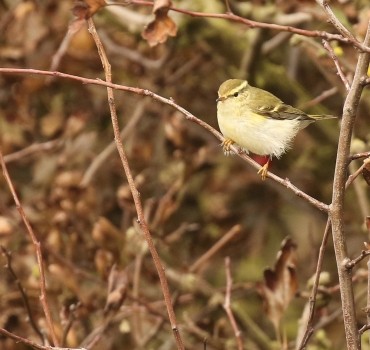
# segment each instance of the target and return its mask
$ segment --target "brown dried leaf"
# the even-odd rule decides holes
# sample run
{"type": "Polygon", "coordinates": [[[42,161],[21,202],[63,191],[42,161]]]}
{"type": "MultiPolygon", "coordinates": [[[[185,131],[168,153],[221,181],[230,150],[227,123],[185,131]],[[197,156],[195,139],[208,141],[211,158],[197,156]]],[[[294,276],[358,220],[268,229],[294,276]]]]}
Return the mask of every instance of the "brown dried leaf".
{"type": "Polygon", "coordinates": [[[106,4],[105,0],[76,0],[73,7],[72,12],[78,19],[85,19],[89,18],[95,13],[102,7],[106,5],[106,4]]]}
{"type": "Polygon", "coordinates": [[[155,15],[155,19],[148,24],[144,29],[142,33],[142,37],[147,40],[150,46],[155,46],[159,44],[159,43],[163,43],[167,40],[168,36],[176,36],[177,31],[177,27],[173,20],[168,16],[168,11],[171,5],[171,0],[155,0],[153,7],[153,12],[155,15]]]}
{"type": "Polygon", "coordinates": [[[365,163],[364,167],[362,171],[362,174],[364,179],[368,185],[369,187],[370,185],[370,161],[369,159],[365,159],[364,162],[365,163]]]}
{"type": "Polygon", "coordinates": [[[264,283],[261,283],[259,290],[264,300],[265,311],[268,317],[274,325],[275,329],[279,329],[280,320],[296,292],[298,287],[297,280],[295,262],[295,254],[296,246],[292,239],[288,237],[282,242],[282,246],[277,255],[277,259],[273,270],[269,268],[264,271],[264,283]]]}
{"type": "Polygon", "coordinates": [[[127,272],[118,270],[116,265],[113,265],[108,278],[108,293],[106,303],[104,310],[105,314],[111,310],[118,310],[122,304],[126,296],[128,281],[127,272]]]}

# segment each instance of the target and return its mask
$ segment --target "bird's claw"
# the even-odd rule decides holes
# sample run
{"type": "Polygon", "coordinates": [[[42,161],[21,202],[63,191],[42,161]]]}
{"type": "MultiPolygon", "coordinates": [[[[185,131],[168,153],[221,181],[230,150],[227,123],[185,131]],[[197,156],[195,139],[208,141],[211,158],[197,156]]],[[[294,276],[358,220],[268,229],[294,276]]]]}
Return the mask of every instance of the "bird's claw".
{"type": "Polygon", "coordinates": [[[263,165],[258,171],[257,174],[259,174],[261,177],[262,181],[265,181],[267,177],[268,169],[269,165],[269,161],[263,165]]]}
{"type": "Polygon", "coordinates": [[[231,147],[234,143],[234,141],[230,139],[226,138],[221,144],[222,148],[223,146],[223,151],[226,156],[228,156],[234,153],[231,149],[231,147]]]}

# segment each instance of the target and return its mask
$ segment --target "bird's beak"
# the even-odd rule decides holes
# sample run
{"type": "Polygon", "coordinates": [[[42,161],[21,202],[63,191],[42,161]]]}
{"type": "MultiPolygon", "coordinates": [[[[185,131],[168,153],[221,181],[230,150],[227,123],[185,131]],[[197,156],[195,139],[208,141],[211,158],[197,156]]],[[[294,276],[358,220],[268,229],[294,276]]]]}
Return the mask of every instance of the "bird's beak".
{"type": "Polygon", "coordinates": [[[216,102],[219,102],[224,100],[224,98],[222,97],[218,97],[216,100],[216,102]]]}

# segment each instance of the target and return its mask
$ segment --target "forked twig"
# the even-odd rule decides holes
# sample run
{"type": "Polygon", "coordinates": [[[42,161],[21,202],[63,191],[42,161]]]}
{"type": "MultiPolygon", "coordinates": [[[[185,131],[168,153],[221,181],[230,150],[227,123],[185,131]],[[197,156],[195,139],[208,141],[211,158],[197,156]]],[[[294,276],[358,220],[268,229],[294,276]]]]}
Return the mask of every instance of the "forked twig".
{"type": "Polygon", "coordinates": [[[43,260],[40,242],[38,241],[36,236],[31,225],[26,216],[22,206],[16,192],[6,166],[1,149],[0,147],[0,161],[2,168],[4,177],[15,202],[18,211],[22,219],[33,244],[35,249],[40,276],[39,282],[40,284],[40,299],[46,320],[47,326],[54,345],[58,346],[58,340],[56,336],[48,302],[47,298],[45,277],[45,273],[43,265],[43,260]]]}
{"type": "Polygon", "coordinates": [[[5,257],[7,262],[5,267],[7,268],[10,274],[13,278],[19,290],[26,310],[28,315],[31,326],[39,337],[42,344],[44,344],[45,340],[43,335],[35,321],[32,314],[30,306],[28,297],[25,290],[24,289],[22,284],[17,275],[13,269],[12,264],[12,254],[2,246],[0,246],[2,252],[5,257]]]}

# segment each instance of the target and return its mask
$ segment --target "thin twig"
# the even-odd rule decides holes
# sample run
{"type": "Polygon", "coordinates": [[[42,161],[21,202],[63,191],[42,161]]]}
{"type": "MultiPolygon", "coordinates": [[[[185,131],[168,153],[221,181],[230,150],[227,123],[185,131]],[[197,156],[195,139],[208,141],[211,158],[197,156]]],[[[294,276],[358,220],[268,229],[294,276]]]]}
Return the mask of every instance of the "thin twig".
{"type": "Polygon", "coordinates": [[[325,49],[327,50],[335,65],[337,70],[337,73],[341,79],[347,91],[349,91],[350,87],[350,85],[347,78],[344,73],[339,63],[339,61],[336,55],[335,54],[333,49],[328,41],[324,39],[322,39],[322,42],[325,49]]]}
{"type": "Polygon", "coordinates": [[[17,342],[30,346],[36,349],[43,350],[86,350],[88,349],[82,348],[67,348],[55,346],[41,345],[26,338],[21,337],[2,328],[0,328],[0,333],[12,339],[13,339],[17,342]]]}
{"type": "MultiPolygon", "coordinates": [[[[191,121],[199,125],[211,133],[222,142],[224,138],[218,131],[202,120],[196,117],[178,104],[172,99],[165,98],[149,90],[115,84],[98,79],[85,78],[73,75],[55,71],[54,72],[32,69],[8,68],[0,68],[0,73],[27,74],[31,74],[60,77],[60,78],[78,81],[84,84],[98,85],[117,90],[133,93],[144,96],[148,96],[159,102],[169,105],[181,112],[187,120],[191,121]]],[[[283,179],[269,172],[268,172],[267,177],[292,191],[297,196],[304,199],[309,203],[321,211],[328,212],[330,206],[310,196],[292,184],[289,179],[283,179]]],[[[260,170],[261,166],[260,165],[244,153],[240,153],[238,148],[235,146],[230,146],[231,150],[255,168],[260,170]]]]}
{"type": "Polygon", "coordinates": [[[208,250],[192,264],[189,268],[189,272],[193,273],[197,271],[200,267],[216,253],[226,244],[231,240],[239,233],[240,233],[241,227],[240,225],[235,225],[224,235],[208,250]]]}
{"type": "MultiPolygon", "coordinates": [[[[259,22],[241,17],[232,13],[211,13],[199,12],[176,8],[171,6],[169,9],[176,12],[185,14],[194,17],[214,18],[223,19],[243,24],[251,28],[259,28],[289,32],[308,37],[321,38],[331,41],[336,40],[347,44],[351,44],[363,52],[370,52],[370,47],[359,42],[355,39],[339,34],[334,34],[323,31],[312,31],[299,28],[271,23],[259,22]]],[[[125,1],[125,4],[131,4],[147,6],[153,7],[153,2],[144,0],[132,0],[128,1],[125,1]]]]}
{"type": "Polygon", "coordinates": [[[317,0],[317,3],[323,8],[327,15],[329,20],[333,25],[343,36],[347,38],[357,47],[361,45],[353,35],[339,20],[331,9],[329,5],[329,1],[327,0],[317,0]]]}
{"type": "Polygon", "coordinates": [[[353,182],[362,172],[362,171],[367,164],[368,163],[364,162],[363,163],[354,173],[349,175],[347,180],[345,184],[345,189],[347,189],[353,182]]]}
{"type": "MultiPolygon", "coordinates": [[[[356,315],[351,274],[351,270],[348,270],[345,265],[348,260],[347,247],[344,229],[344,208],[345,186],[347,175],[347,169],[352,135],[355,119],[363,88],[361,81],[362,77],[366,76],[370,58],[369,53],[360,53],[353,81],[344,104],[339,139],[333,186],[332,202],[329,213],[331,219],[333,239],[339,278],[345,332],[348,350],[359,350],[361,346],[357,325],[356,315]]],[[[363,44],[366,46],[370,44],[370,22],[369,22],[365,39],[363,44]]]]}
{"type": "Polygon", "coordinates": [[[370,156],[370,151],[366,151],[368,152],[363,152],[354,154],[350,156],[350,160],[352,161],[353,160],[364,158],[369,158],[370,156]]]}
{"type": "Polygon", "coordinates": [[[56,336],[48,302],[47,298],[45,277],[45,273],[43,265],[43,260],[40,242],[38,241],[33,229],[26,216],[22,206],[17,195],[6,166],[1,149],[0,147],[0,161],[2,168],[4,177],[6,181],[15,203],[18,211],[22,219],[33,244],[35,249],[40,277],[39,276],[40,290],[40,299],[45,316],[48,329],[54,345],[58,347],[58,340],[56,336]]]}
{"type": "Polygon", "coordinates": [[[230,258],[226,256],[225,261],[226,281],[226,285],[225,300],[223,306],[229,319],[231,325],[237,342],[238,350],[243,350],[244,348],[241,331],[239,329],[232,311],[231,306],[231,298],[232,282],[233,284],[230,266],[230,258]]]}
{"type": "Polygon", "coordinates": [[[36,153],[49,151],[61,146],[63,144],[63,140],[59,139],[55,139],[47,142],[41,143],[36,143],[29,146],[20,150],[10,154],[4,155],[4,162],[7,163],[17,161],[25,157],[27,157],[36,153]]]}
{"type": "Polygon", "coordinates": [[[302,104],[297,108],[302,109],[306,109],[310,107],[315,106],[322,102],[326,99],[334,95],[338,92],[338,88],[336,87],[334,87],[327,90],[324,90],[322,93],[311,100],[302,104]]]}
{"type": "Polygon", "coordinates": [[[0,246],[2,252],[6,259],[7,263],[6,262],[6,267],[13,278],[21,294],[22,299],[26,310],[28,315],[29,320],[32,327],[36,333],[39,337],[42,344],[45,344],[45,340],[43,335],[35,321],[33,317],[29,302],[29,300],[25,290],[24,289],[22,284],[12,267],[12,254],[2,246],[0,246]]]}
{"type": "Polygon", "coordinates": [[[365,258],[370,255],[370,251],[362,250],[361,254],[357,257],[356,258],[349,261],[345,265],[347,269],[351,269],[357,264],[363,260],[365,258]]]}
{"type": "Polygon", "coordinates": [[[319,286],[320,280],[320,276],[322,269],[325,252],[330,231],[331,226],[330,219],[328,219],[326,225],[322,241],[320,246],[317,264],[316,266],[315,277],[311,293],[309,300],[310,306],[309,314],[305,331],[298,348],[299,350],[305,348],[309,339],[313,332],[313,323],[317,294],[319,286]]]}
{"type": "MultiPolygon", "coordinates": [[[[106,161],[112,153],[116,150],[116,145],[114,140],[109,145],[104,148],[104,150],[97,155],[92,162],[85,172],[81,181],[81,186],[85,187],[90,183],[94,176],[97,171],[104,165],[106,161]]],[[[132,130],[136,125],[142,116],[148,103],[148,100],[143,100],[138,104],[133,113],[132,116],[126,125],[122,130],[120,134],[121,139],[125,139],[132,131],[132,130]]]]}
{"type": "MultiPolygon", "coordinates": [[[[112,87],[107,87],[108,100],[111,116],[112,123],[117,149],[120,156],[123,167],[134,201],[138,217],[138,222],[147,242],[149,250],[152,256],[154,264],[157,270],[166,306],[172,329],[178,349],[183,350],[184,346],[178,329],[175,313],[173,309],[169,287],[164,269],[150,233],[144,214],[140,199],[140,195],[136,187],[123,146],[120,135],[119,125],[115,107],[114,96],[112,87]]],[[[88,19],[89,30],[96,44],[103,66],[107,82],[111,83],[111,68],[105,52],[104,48],[96,31],[92,18],[88,19]]]]}

